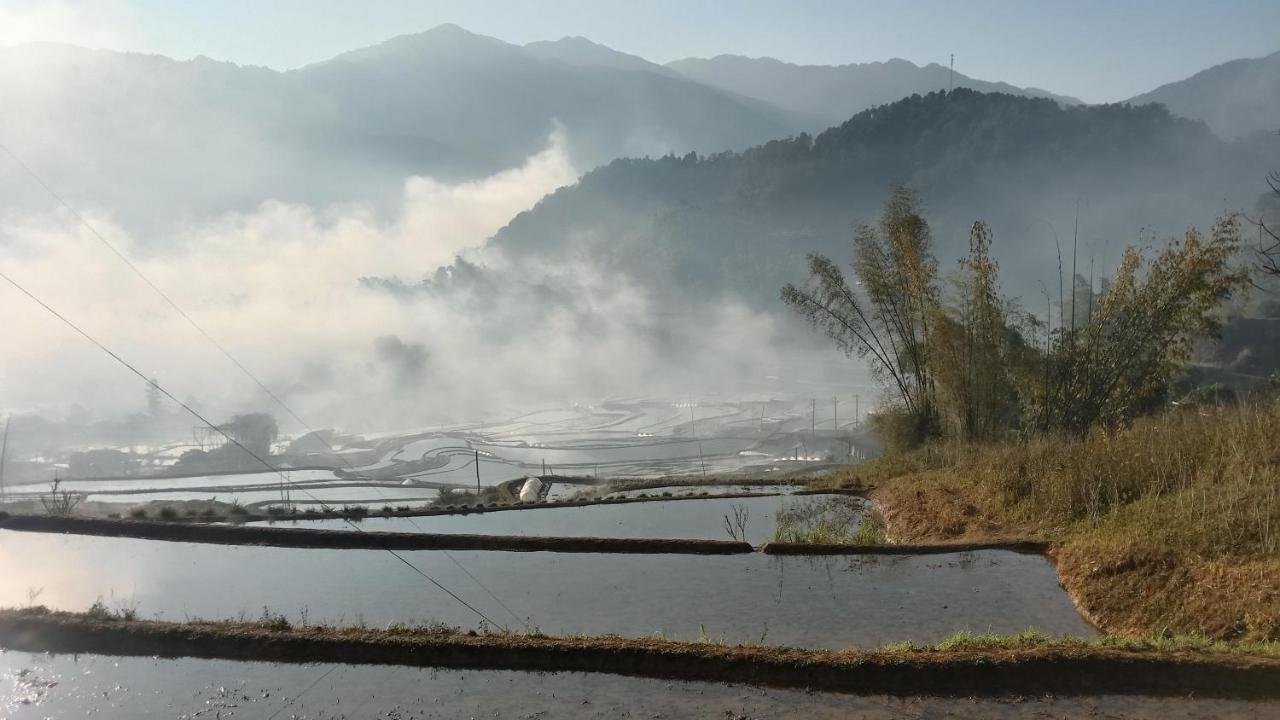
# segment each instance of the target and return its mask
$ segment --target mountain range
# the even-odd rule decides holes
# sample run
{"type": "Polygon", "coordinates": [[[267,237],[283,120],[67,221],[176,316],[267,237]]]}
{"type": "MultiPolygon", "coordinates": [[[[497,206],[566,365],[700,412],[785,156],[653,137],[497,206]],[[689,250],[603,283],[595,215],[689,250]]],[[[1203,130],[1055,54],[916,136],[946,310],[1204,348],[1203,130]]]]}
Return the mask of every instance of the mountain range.
{"type": "Polygon", "coordinates": [[[892,102],[908,96],[955,88],[967,88],[979,91],[1051,98],[1067,104],[1080,104],[1080,100],[1033,88],[1019,88],[1007,83],[976,80],[937,64],[918,66],[902,58],[881,62],[832,66],[796,65],[769,58],[751,58],[734,55],[721,55],[710,59],[690,58],[669,63],[667,67],[686,77],[713,87],[755,98],[808,115],[819,120],[823,128],[840,123],[862,110],[892,102]]]}
{"type": "Polygon", "coordinates": [[[966,251],[970,224],[980,220],[989,224],[1013,294],[1034,297],[1040,282],[1056,282],[1062,252],[1069,258],[1076,226],[1080,262],[1101,272],[1115,264],[1124,245],[1166,241],[1192,226],[1207,228],[1224,210],[1256,208],[1267,169],[1280,166],[1280,142],[1264,135],[1232,142],[1219,138],[1201,123],[1177,117],[1158,105],[1067,106],[1053,100],[960,89],[914,96],[863,112],[817,136],[801,135],[730,154],[617,160],[547,197],[499,231],[489,247],[508,258],[545,264],[587,258],[604,272],[624,275],[679,305],[691,299],[731,294],[761,308],[774,307],[779,286],[804,279],[805,254],[819,251],[843,262],[849,258],[853,223],[874,221],[890,187],[906,183],[923,194],[941,260],[950,263],[966,251]]]}
{"type": "MultiPolygon", "coordinates": [[[[792,65],[768,58],[724,56],[659,64],[576,37],[519,46],[446,24],[285,72],[200,58],[182,62],[159,56],[43,44],[0,47],[0,140],[77,207],[103,210],[143,237],[160,241],[173,224],[230,210],[249,210],[267,198],[315,204],[358,202],[385,213],[396,210],[409,175],[429,175],[446,182],[474,179],[515,166],[559,137],[572,164],[581,172],[618,158],[737,152],[841,125],[855,114],[908,97],[952,87],[1042,99],[1067,108],[1081,104],[1073,98],[952,73],[938,64],[918,66],[904,60],[827,67],[792,65]]],[[[1279,55],[1222,65],[1134,99],[1163,102],[1176,114],[1204,121],[1215,132],[1230,138],[1272,126],[1280,100],[1279,55]]],[[[0,172],[0,210],[50,206],[47,196],[19,173],[0,172]]]]}
{"type": "Polygon", "coordinates": [[[1280,51],[1261,58],[1235,60],[1204,70],[1186,79],[1164,85],[1128,100],[1132,104],[1160,103],[1177,115],[1203,121],[1217,133],[1227,138],[1240,137],[1255,132],[1280,132],[1280,51]]]}
{"type": "MultiPolygon", "coordinates": [[[[621,156],[738,149],[794,133],[808,121],[757,100],[737,96],[667,73],[571,63],[448,25],[421,34],[404,36],[289,72],[201,59],[178,61],[163,57],[47,44],[0,47],[0,139],[76,205],[107,208],[134,227],[163,227],[163,221],[252,207],[267,198],[320,204],[353,201],[394,208],[408,175],[430,175],[445,182],[473,179],[515,166],[547,146],[558,130],[575,167],[586,169],[621,156]]],[[[1,206],[27,206],[41,197],[24,178],[0,173],[1,206]]]]}

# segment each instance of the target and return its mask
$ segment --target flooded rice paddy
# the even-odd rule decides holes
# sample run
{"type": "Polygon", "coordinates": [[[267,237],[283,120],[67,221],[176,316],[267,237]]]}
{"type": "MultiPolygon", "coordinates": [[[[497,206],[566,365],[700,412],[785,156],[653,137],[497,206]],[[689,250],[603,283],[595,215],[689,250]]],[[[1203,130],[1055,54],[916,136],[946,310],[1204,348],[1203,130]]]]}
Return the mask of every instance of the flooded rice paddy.
{"type": "Polygon", "coordinates": [[[466,533],[498,535],[741,540],[759,545],[773,539],[776,514],[784,509],[829,503],[841,510],[842,517],[854,528],[863,502],[859,498],[812,496],[801,497],[763,496],[740,498],[695,498],[665,501],[509,510],[461,515],[439,515],[419,517],[366,518],[354,524],[341,519],[274,521],[275,526],[352,530],[435,533],[466,533]]]}
{"type": "MultiPolygon", "coordinates": [[[[95,603],[167,620],[286,617],[295,622],[350,624],[441,624],[471,629],[495,625],[559,635],[583,634],[760,643],[811,648],[875,647],[892,641],[936,642],[958,631],[1013,633],[1033,626],[1052,634],[1095,635],[1059,586],[1051,563],[1039,556],[993,551],[920,556],[719,556],[477,551],[407,551],[399,556],[478,610],[469,610],[387,552],[213,545],[0,531],[0,606],[42,605],[80,611],[95,603]]],[[[359,528],[374,531],[730,540],[729,519],[740,537],[756,545],[772,540],[779,511],[815,503],[841,503],[849,526],[856,527],[863,501],[847,497],[793,497],[789,478],[822,461],[847,461],[852,445],[812,431],[807,403],[674,404],[637,400],[538,412],[501,422],[366,435],[352,451],[352,467],[287,472],[69,481],[65,487],[93,501],[134,504],[155,500],[218,500],[248,505],[415,505],[435,500],[441,488],[473,489],[505,482],[543,472],[585,476],[581,483],[554,482],[548,500],[603,494],[594,479],[750,472],[778,480],[770,485],[665,486],[616,491],[609,498],[754,492],[758,497],[712,498],[363,520],[359,528]]],[[[302,692],[282,718],[560,717],[993,717],[1173,716],[1172,710],[1245,718],[1276,706],[1131,698],[1102,698],[1016,702],[843,696],[594,675],[243,663],[210,660],[43,656],[0,651],[0,717],[269,717],[302,692]]],[[[277,526],[352,529],[342,520],[276,521],[277,526]]],[[[22,487],[34,499],[42,489],[22,487]]]]}
{"type": "MultiPolygon", "coordinates": [[[[671,474],[730,472],[749,467],[765,468],[777,459],[796,456],[804,441],[793,436],[810,425],[803,403],[770,401],[707,403],[693,405],[633,399],[597,405],[545,410],[494,423],[461,426],[401,435],[391,433],[377,437],[379,458],[374,462],[347,470],[372,477],[393,477],[474,486],[477,453],[482,484],[493,484],[529,474],[551,473],[603,477],[653,477],[671,474]]],[[[848,458],[848,445],[810,438],[808,443],[848,458]]]]}
{"type": "MultiPolygon", "coordinates": [[[[526,624],[549,634],[609,634],[750,642],[814,648],[874,647],[897,641],[935,642],[957,631],[1012,633],[1034,626],[1052,634],[1094,635],[1057,583],[1053,566],[1040,556],[993,551],[923,556],[777,557],[758,553],[730,556],[566,554],[487,551],[409,551],[400,555],[468,601],[497,624],[518,628],[526,624]]],[[[107,605],[134,608],[141,617],[223,619],[260,617],[265,610],[314,623],[437,623],[474,629],[480,619],[384,551],[300,549],[211,545],[0,531],[0,606],[19,606],[35,601],[56,609],[84,610],[100,597],[107,605]]]]}
{"type": "Polygon", "coordinates": [[[300,665],[213,660],[136,658],[89,655],[56,657],[0,651],[0,716],[21,720],[90,716],[107,720],[142,718],[294,718],[298,720],[471,718],[577,720],[604,718],[711,718],[760,720],[789,717],[889,720],[948,718],[966,720],[1034,717],[1055,720],[1097,718],[1258,720],[1280,716],[1280,702],[1126,696],[1001,698],[989,699],[857,696],[698,682],[680,682],[596,674],[422,669],[390,666],[300,665]]]}
{"type": "MultiPolygon", "coordinates": [[[[294,505],[429,502],[437,497],[438,489],[434,484],[417,482],[356,480],[340,478],[331,470],[300,470],[281,473],[237,473],[174,478],[119,478],[103,480],[69,480],[61,482],[60,489],[81,495],[85,501],[134,505],[152,501],[172,502],[214,500],[251,506],[289,504],[294,505]]],[[[13,501],[37,500],[48,492],[48,487],[26,489],[8,494],[13,501]]]]}
{"type": "MultiPolygon", "coordinates": [[[[853,434],[837,436],[830,429],[811,432],[808,403],[773,401],[703,403],[694,405],[646,400],[628,400],[534,412],[507,420],[351,436],[332,449],[339,454],[313,453],[273,455],[272,463],[286,472],[242,472],[191,477],[132,477],[64,480],[62,489],[82,494],[86,501],[131,504],[158,501],[216,500],[251,505],[282,504],[314,505],[318,503],[375,505],[430,501],[441,487],[472,489],[478,484],[492,486],[529,475],[554,474],[607,478],[730,473],[745,470],[762,473],[800,472],[820,461],[848,461],[853,434]],[[330,469],[286,469],[321,465],[330,469]]],[[[36,501],[49,490],[47,482],[10,487],[14,501],[36,501]]],[[[552,499],[570,496],[589,486],[555,485],[552,499]]],[[[150,464],[157,474],[180,475],[181,466],[150,464]]],[[[167,461],[185,446],[165,449],[167,461]]]]}

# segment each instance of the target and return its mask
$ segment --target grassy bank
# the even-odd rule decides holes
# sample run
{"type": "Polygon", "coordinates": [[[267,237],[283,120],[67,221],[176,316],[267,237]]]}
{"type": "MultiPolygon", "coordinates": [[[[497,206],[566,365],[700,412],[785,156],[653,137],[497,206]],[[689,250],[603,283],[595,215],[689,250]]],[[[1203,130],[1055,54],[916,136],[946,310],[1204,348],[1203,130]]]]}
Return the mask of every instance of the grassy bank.
{"type": "Polygon", "coordinates": [[[1104,630],[1119,633],[1191,633],[1222,639],[1280,641],[1280,404],[1275,399],[1237,406],[1179,407],[1115,433],[1095,432],[1083,440],[1042,438],[1019,444],[936,444],[834,474],[828,482],[869,487],[884,516],[891,542],[976,541],[1021,538],[1052,541],[1060,577],[1084,613],[1104,630]]]}
{"type": "Polygon", "coordinates": [[[874,545],[883,541],[882,521],[875,509],[867,507],[864,500],[840,496],[830,497],[815,497],[798,499],[795,503],[778,511],[772,542],[794,544],[823,544],[874,545]]]}
{"type": "Polygon", "coordinates": [[[478,633],[438,627],[351,627],[295,626],[269,617],[260,622],[167,622],[123,619],[108,613],[57,613],[38,608],[0,611],[0,646],[19,651],[174,656],[285,662],[323,662],[467,668],[601,672],[681,680],[726,681],[843,692],[951,695],[1062,694],[1130,693],[1248,697],[1280,697],[1280,660],[1264,648],[1250,655],[1205,642],[1158,646],[1130,642],[1090,642],[1052,638],[1031,632],[1009,638],[959,635],[932,647],[896,646],[870,651],[828,651],[705,642],[678,642],[658,638],[554,637],[540,634],[478,633]]]}

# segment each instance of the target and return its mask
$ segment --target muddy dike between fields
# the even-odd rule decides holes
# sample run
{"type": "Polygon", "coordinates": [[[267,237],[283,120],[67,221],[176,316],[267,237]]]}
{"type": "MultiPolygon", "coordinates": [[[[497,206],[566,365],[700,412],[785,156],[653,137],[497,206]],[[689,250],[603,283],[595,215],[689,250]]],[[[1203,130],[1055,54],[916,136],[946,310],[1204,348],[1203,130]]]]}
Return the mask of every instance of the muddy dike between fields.
{"type": "Polygon", "coordinates": [[[1135,694],[1251,698],[1280,698],[1280,660],[1218,653],[1133,651],[1086,645],[998,650],[936,650],[822,651],[762,646],[612,637],[553,637],[535,634],[490,634],[434,629],[366,629],[255,623],[178,623],[122,619],[30,609],[0,611],[0,646],[16,651],[175,657],[303,663],[330,662],[345,664],[542,671],[580,671],[666,679],[746,683],[765,686],[863,694],[923,694],[947,696],[1135,694]]]}
{"type": "MultiPolygon", "coordinates": [[[[755,546],[742,541],[694,539],[595,537],[402,532],[284,527],[265,525],[226,525],[30,515],[0,517],[0,529],[19,531],[229,545],[255,545],[279,547],[367,550],[480,550],[528,552],[694,554],[723,555],[756,552],[755,546]]],[[[776,555],[924,555],[993,550],[1045,555],[1051,547],[1048,543],[1020,540],[972,543],[957,542],[926,544],[825,544],[769,542],[760,547],[762,553],[776,555]]]]}
{"type": "Polygon", "coordinates": [[[754,553],[753,545],[740,541],[637,538],[567,537],[408,533],[230,525],[223,525],[44,516],[9,516],[0,518],[0,529],[27,532],[55,533],[225,545],[259,545],[280,547],[381,550],[478,550],[579,553],[722,554],[754,553]]]}

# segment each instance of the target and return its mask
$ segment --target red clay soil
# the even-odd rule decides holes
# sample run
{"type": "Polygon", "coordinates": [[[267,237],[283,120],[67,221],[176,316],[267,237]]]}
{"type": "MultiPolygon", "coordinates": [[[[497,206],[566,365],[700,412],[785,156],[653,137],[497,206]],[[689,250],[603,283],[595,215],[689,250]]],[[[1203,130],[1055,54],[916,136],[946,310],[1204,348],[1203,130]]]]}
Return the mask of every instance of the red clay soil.
{"type": "Polygon", "coordinates": [[[462,550],[541,551],[580,553],[647,553],[712,555],[750,553],[755,549],[746,542],[706,540],[627,538],[508,536],[386,532],[198,524],[108,519],[26,515],[0,518],[0,529],[33,532],[61,533],[226,545],[256,545],[301,548],[404,550],[462,550]]]}
{"type": "Polygon", "coordinates": [[[600,672],[677,680],[717,681],[854,693],[919,695],[1098,694],[1189,695],[1227,697],[1280,697],[1280,660],[1220,654],[1139,652],[1093,647],[1068,647],[978,651],[819,651],[759,646],[736,646],[639,638],[477,634],[458,631],[289,628],[253,624],[126,621],[39,610],[0,611],[0,646],[18,651],[199,658],[310,663],[318,662],[512,670],[600,672]]]}

